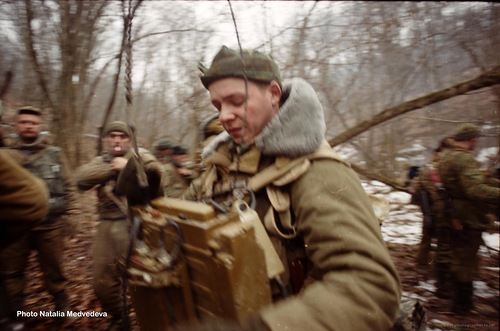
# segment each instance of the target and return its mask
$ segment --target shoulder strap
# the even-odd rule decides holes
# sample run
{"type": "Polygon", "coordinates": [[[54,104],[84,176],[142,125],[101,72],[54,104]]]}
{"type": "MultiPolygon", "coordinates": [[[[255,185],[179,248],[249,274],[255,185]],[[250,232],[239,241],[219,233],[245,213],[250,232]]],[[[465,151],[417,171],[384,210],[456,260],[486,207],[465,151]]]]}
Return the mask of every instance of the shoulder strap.
{"type": "Polygon", "coordinates": [[[30,156],[24,158],[23,163],[25,166],[32,164],[33,162],[43,156],[46,151],[48,151],[48,147],[44,147],[46,148],[41,149],[37,152],[30,156]]]}
{"type": "Polygon", "coordinates": [[[248,188],[255,192],[271,183],[275,183],[275,185],[280,186],[284,185],[293,181],[302,175],[310,167],[310,160],[319,159],[332,159],[343,163],[349,166],[347,162],[341,159],[340,156],[333,151],[327,141],[323,141],[317,151],[313,153],[305,155],[295,159],[286,158],[282,157],[278,157],[272,165],[264,169],[249,179],[247,184],[248,188]]]}

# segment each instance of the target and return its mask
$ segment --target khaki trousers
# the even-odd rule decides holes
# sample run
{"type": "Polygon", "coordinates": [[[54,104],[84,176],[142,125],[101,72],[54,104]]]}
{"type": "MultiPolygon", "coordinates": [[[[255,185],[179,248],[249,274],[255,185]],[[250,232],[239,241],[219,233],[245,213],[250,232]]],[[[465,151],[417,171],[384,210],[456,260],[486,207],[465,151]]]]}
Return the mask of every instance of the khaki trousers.
{"type": "Polygon", "coordinates": [[[126,254],[129,244],[129,229],[128,220],[122,220],[108,221],[104,220],[99,223],[94,239],[92,250],[92,256],[93,266],[92,268],[94,293],[101,303],[103,310],[114,316],[120,316],[123,310],[122,293],[122,281],[120,272],[118,268],[118,260],[126,254]]]}
{"type": "Polygon", "coordinates": [[[33,230],[8,246],[0,252],[0,269],[6,285],[9,294],[18,307],[12,307],[16,309],[22,309],[22,299],[24,290],[26,286],[25,272],[32,249],[37,252],[37,256],[43,275],[44,282],[47,290],[53,295],[65,289],[68,281],[64,274],[63,266],[64,238],[62,226],[57,228],[44,230],[33,230]]]}

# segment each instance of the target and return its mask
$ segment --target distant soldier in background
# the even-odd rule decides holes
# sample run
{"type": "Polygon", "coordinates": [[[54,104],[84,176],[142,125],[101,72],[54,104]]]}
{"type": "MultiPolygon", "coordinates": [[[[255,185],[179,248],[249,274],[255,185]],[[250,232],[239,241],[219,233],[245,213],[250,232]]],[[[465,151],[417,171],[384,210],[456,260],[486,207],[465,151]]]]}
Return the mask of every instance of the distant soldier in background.
{"type": "Polygon", "coordinates": [[[164,164],[165,169],[162,176],[162,184],[165,197],[178,198],[189,186],[192,180],[196,178],[198,175],[193,163],[189,161],[189,157],[187,149],[183,146],[179,144],[172,145],[171,157],[170,158],[171,162],[164,164]]]}
{"type": "Polygon", "coordinates": [[[431,163],[423,167],[419,175],[413,185],[416,194],[421,195],[421,206],[424,217],[423,224],[423,233],[417,258],[417,263],[421,265],[428,264],[434,264],[437,278],[437,288],[436,295],[442,298],[446,298],[450,295],[451,277],[450,273],[451,255],[450,230],[448,219],[444,217],[445,203],[443,193],[443,186],[437,169],[439,161],[444,152],[452,147],[450,138],[444,138],[434,152],[431,163]],[[429,257],[431,242],[432,238],[437,238],[437,245],[435,258],[429,262],[429,257]]]}
{"type": "Polygon", "coordinates": [[[153,146],[154,154],[158,161],[159,161],[164,164],[172,162],[171,161],[172,151],[173,147],[175,144],[175,142],[168,138],[162,138],[155,142],[153,146]]]}
{"type": "Polygon", "coordinates": [[[69,226],[63,216],[71,217],[77,215],[80,210],[75,187],[70,178],[69,165],[62,150],[58,147],[52,145],[48,135],[42,132],[42,115],[39,109],[27,106],[17,110],[15,127],[17,135],[10,148],[18,153],[22,165],[28,170],[43,180],[47,184],[50,195],[49,204],[50,202],[49,213],[30,232],[3,250],[0,256],[1,269],[6,272],[15,276],[9,278],[6,283],[12,298],[13,307],[17,310],[23,310],[24,292],[26,282],[24,275],[32,248],[37,251],[41,269],[43,273],[46,287],[49,292],[54,298],[55,310],[64,311],[70,309],[68,295],[65,290],[68,282],[64,272],[64,229],[69,226]]]}
{"type": "Polygon", "coordinates": [[[173,150],[177,143],[172,140],[168,138],[162,138],[155,142],[153,147],[154,151],[154,154],[159,162],[163,165],[162,169],[161,183],[164,195],[168,197],[177,198],[182,193],[183,187],[179,190],[173,187],[173,178],[178,176],[176,168],[173,164],[173,150]]]}
{"type": "Polygon", "coordinates": [[[452,270],[455,282],[454,291],[453,311],[458,314],[467,314],[473,307],[473,279],[478,263],[478,251],[482,241],[482,232],[490,226],[486,215],[487,207],[492,205],[498,207],[500,199],[500,188],[487,185],[484,176],[480,170],[480,165],[472,153],[476,146],[480,135],[480,129],[474,124],[463,124],[453,136],[454,146],[442,156],[438,166],[439,174],[449,202],[446,208],[447,216],[452,228],[452,239],[453,261],[452,270]]]}
{"type": "Polygon", "coordinates": [[[439,146],[435,149],[430,163],[420,168],[418,174],[412,182],[412,188],[413,194],[417,196],[413,201],[418,201],[418,205],[422,208],[423,222],[422,237],[417,257],[417,264],[426,266],[429,262],[429,257],[432,239],[437,237],[437,221],[443,211],[442,204],[439,203],[442,199],[439,192],[442,187],[437,168],[441,153],[446,149],[450,147],[450,139],[446,138],[441,141],[439,146]]]}
{"type": "Polygon", "coordinates": [[[178,182],[183,182],[183,188],[188,188],[192,180],[198,177],[198,171],[196,170],[196,166],[193,162],[189,160],[189,153],[186,147],[179,145],[174,146],[172,153],[172,162],[176,169],[179,177],[178,182]]]}
{"type": "Polygon", "coordinates": [[[420,266],[428,266],[432,240],[435,236],[436,214],[434,204],[437,198],[437,187],[440,183],[435,166],[438,157],[438,153],[436,151],[433,155],[431,163],[421,167],[419,169],[418,175],[411,181],[412,193],[412,203],[418,205],[421,209],[423,218],[422,219],[422,234],[416,259],[417,264],[420,266]]]}

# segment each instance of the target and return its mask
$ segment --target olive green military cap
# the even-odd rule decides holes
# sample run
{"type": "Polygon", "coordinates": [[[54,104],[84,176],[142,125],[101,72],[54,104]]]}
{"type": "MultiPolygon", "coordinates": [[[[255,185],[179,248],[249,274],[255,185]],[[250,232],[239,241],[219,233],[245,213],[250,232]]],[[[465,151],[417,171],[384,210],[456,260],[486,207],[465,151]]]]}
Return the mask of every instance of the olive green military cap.
{"type": "Polygon", "coordinates": [[[155,142],[154,147],[155,149],[159,150],[172,149],[175,144],[171,139],[167,138],[161,138],[155,142]]]}
{"type": "Polygon", "coordinates": [[[126,134],[130,137],[131,135],[131,133],[129,125],[127,123],[120,121],[113,121],[107,126],[105,131],[104,132],[104,136],[108,135],[110,132],[117,131],[122,132],[126,134]]]}
{"type": "Polygon", "coordinates": [[[30,106],[22,106],[24,107],[19,107],[16,112],[17,112],[18,115],[24,114],[28,114],[32,115],[41,116],[42,114],[41,110],[38,108],[30,106]]]}
{"type": "Polygon", "coordinates": [[[270,82],[276,80],[281,87],[281,75],[278,66],[271,56],[255,50],[243,50],[242,52],[223,46],[215,56],[209,69],[202,66],[199,67],[202,72],[201,80],[204,87],[208,89],[209,85],[218,79],[230,77],[245,78],[255,81],[264,82],[270,82]]]}
{"type": "Polygon", "coordinates": [[[473,124],[468,123],[460,126],[453,136],[454,141],[466,141],[480,136],[480,128],[477,126],[473,124]]]}

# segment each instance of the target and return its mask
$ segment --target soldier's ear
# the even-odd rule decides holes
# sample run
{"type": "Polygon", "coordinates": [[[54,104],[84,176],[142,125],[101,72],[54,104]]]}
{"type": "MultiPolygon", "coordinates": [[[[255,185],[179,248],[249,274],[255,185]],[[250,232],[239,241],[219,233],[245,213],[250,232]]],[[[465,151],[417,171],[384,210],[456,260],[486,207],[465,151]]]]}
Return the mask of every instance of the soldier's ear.
{"type": "Polygon", "coordinates": [[[275,81],[271,81],[269,85],[269,90],[271,94],[271,98],[272,106],[275,107],[279,108],[280,101],[282,96],[282,91],[280,85],[275,81]]]}

